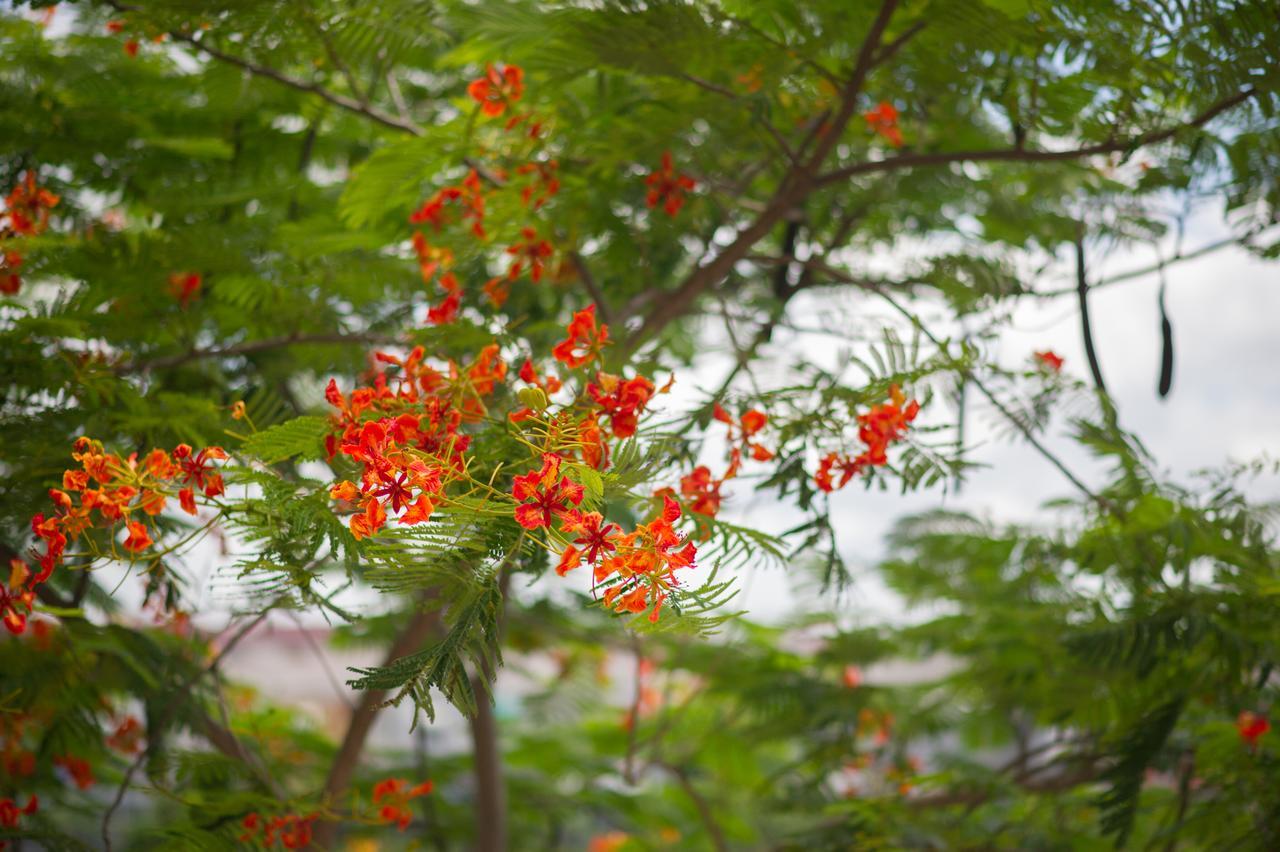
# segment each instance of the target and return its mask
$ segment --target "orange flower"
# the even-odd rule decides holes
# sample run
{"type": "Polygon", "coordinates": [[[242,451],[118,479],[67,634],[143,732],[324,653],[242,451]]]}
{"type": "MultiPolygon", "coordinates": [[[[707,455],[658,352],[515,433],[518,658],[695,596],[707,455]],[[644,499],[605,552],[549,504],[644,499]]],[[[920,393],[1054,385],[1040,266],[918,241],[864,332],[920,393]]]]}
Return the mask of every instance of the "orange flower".
{"type": "Polygon", "coordinates": [[[720,492],[724,480],[715,480],[708,467],[700,465],[681,479],[681,494],[692,498],[689,507],[692,512],[714,518],[719,510],[722,499],[720,492]]]}
{"type": "Polygon", "coordinates": [[[153,542],[145,525],[140,522],[131,521],[127,523],[128,536],[122,546],[133,554],[152,546],[153,542]]]}
{"type": "Polygon", "coordinates": [[[874,110],[866,111],[863,116],[870,130],[886,139],[892,147],[897,148],[902,146],[903,138],[898,125],[898,111],[892,104],[886,101],[881,101],[874,110]]]}
{"type": "Polygon", "coordinates": [[[652,172],[646,179],[646,183],[649,188],[646,197],[646,203],[649,208],[655,208],[660,202],[667,215],[674,217],[685,204],[685,193],[696,187],[696,182],[691,178],[674,170],[672,154],[668,151],[663,153],[660,168],[652,172]]]}
{"type": "Polygon", "coordinates": [[[815,483],[821,491],[830,492],[847,484],[852,478],[868,468],[887,464],[887,451],[890,445],[904,438],[911,423],[919,413],[919,403],[913,400],[908,404],[898,385],[890,387],[890,401],[873,407],[868,413],[858,416],[859,430],[858,435],[866,448],[855,457],[832,452],[823,458],[815,475],[815,483]],[[833,472],[838,469],[843,473],[838,485],[834,482],[833,472]]]}
{"type": "Polygon", "coordinates": [[[377,499],[370,497],[366,502],[363,512],[352,516],[349,526],[353,536],[358,540],[372,536],[385,525],[387,517],[382,505],[377,499]]]}
{"type": "Polygon", "coordinates": [[[468,94],[481,105],[482,112],[487,116],[494,117],[502,115],[510,105],[521,99],[524,89],[523,72],[520,67],[512,65],[503,65],[500,71],[491,63],[487,68],[484,76],[471,82],[468,87],[468,94]]]}
{"type": "Polygon", "coordinates": [[[597,835],[591,838],[588,848],[588,852],[618,852],[626,845],[630,838],[629,834],[619,831],[613,831],[605,834],[597,835]]]}
{"type": "Polygon", "coordinates": [[[566,328],[568,336],[553,348],[552,353],[555,358],[571,369],[579,368],[600,355],[603,347],[608,341],[608,324],[601,324],[597,327],[595,315],[596,306],[593,304],[575,313],[566,328]]]}
{"type": "Polygon", "coordinates": [[[429,780],[406,790],[404,780],[388,778],[375,784],[372,795],[373,803],[377,805],[381,804],[380,817],[384,822],[397,824],[399,831],[405,831],[412,820],[412,813],[407,806],[409,801],[432,792],[434,788],[433,782],[429,780]]]}
{"type": "Polygon", "coordinates": [[[858,687],[862,681],[862,674],[860,668],[855,665],[846,665],[843,671],[842,680],[845,687],[851,689],[858,687]]]}

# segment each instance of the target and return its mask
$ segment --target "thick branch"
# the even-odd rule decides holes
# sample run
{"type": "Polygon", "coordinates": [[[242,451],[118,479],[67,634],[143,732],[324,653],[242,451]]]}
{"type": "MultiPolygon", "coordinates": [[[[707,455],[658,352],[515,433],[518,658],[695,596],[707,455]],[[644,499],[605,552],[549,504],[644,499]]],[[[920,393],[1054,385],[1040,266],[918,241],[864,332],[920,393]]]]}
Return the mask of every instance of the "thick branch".
{"type": "Polygon", "coordinates": [[[1201,127],[1219,115],[1253,97],[1257,92],[1255,88],[1249,87],[1235,95],[1221,100],[1188,121],[1145,134],[1058,151],[1013,148],[1007,149],[905,154],[876,161],[858,163],[818,176],[815,180],[815,187],[820,188],[841,182],[857,175],[926,166],[946,165],[950,163],[996,161],[1034,162],[1068,161],[1088,156],[1126,151],[1167,140],[1185,129],[1201,127]]]}
{"type": "Polygon", "coordinates": [[[874,64],[875,54],[899,0],[885,0],[861,47],[853,71],[842,92],[840,109],[823,133],[809,158],[789,170],[766,207],[753,222],[740,231],[735,240],[708,263],[694,270],[676,290],[664,296],[646,317],[640,328],[626,340],[626,350],[631,352],[689,310],[700,295],[723,279],[740,259],[782,219],[811,192],[815,185],[812,176],[831,153],[856,109],[856,98],[874,64]]]}
{"type": "MultiPolygon", "coordinates": [[[[386,690],[368,690],[363,692],[349,720],[348,727],[328,775],[324,789],[324,797],[330,804],[344,794],[349,787],[357,769],[366,740],[376,718],[388,696],[386,690]]],[[[437,629],[439,624],[439,611],[420,611],[414,613],[389,650],[383,665],[390,665],[399,659],[417,651],[437,629]]],[[[331,848],[339,827],[337,822],[321,822],[315,828],[315,845],[319,848],[331,848]]]]}

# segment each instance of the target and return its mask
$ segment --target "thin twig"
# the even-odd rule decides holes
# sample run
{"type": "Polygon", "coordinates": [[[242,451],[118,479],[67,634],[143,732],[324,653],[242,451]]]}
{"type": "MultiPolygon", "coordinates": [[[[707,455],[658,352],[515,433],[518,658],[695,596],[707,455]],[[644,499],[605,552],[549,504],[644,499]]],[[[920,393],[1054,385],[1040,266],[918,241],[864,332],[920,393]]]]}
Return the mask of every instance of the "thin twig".
{"type": "Polygon", "coordinates": [[[389,335],[373,333],[324,332],[311,334],[297,333],[208,349],[194,349],[184,353],[126,362],[114,368],[119,375],[175,367],[197,360],[247,355],[295,345],[324,344],[347,345],[392,345],[400,342],[400,338],[389,335]]]}
{"type": "MultiPolygon", "coordinates": [[[[364,104],[357,100],[331,91],[318,84],[308,82],[291,77],[275,69],[228,53],[204,43],[204,40],[180,31],[169,31],[168,36],[176,42],[186,44],[212,58],[240,68],[254,75],[268,79],[297,90],[313,94],[339,107],[364,116],[381,125],[420,136],[425,132],[423,128],[413,123],[388,114],[371,105],[364,104]]],[[[131,13],[140,11],[139,7],[132,6],[111,0],[105,0],[106,4],[121,13],[131,13]]]]}
{"type": "MultiPolygon", "coordinates": [[[[246,636],[261,623],[282,599],[276,599],[255,617],[240,628],[217,653],[211,662],[186,681],[165,706],[151,727],[157,729],[162,728],[193,694],[195,684],[205,677],[216,672],[222,661],[239,643],[246,636]]],[[[149,748],[141,751],[126,771],[113,800],[104,813],[101,822],[101,835],[106,852],[111,850],[110,822],[128,790],[133,778],[141,767],[149,752],[149,748]]]]}
{"type": "Polygon", "coordinates": [[[1221,100],[1190,120],[1144,134],[1063,150],[1031,150],[1017,147],[1005,149],[926,153],[909,153],[874,161],[868,161],[847,166],[819,176],[814,181],[815,189],[841,182],[857,175],[926,166],[947,165],[952,163],[1001,161],[1028,162],[1068,161],[1094,155],[1121,152],[1164,141],[1187,129],[1201,127],[1221,114],[1256,95],[1258,90],[1251,86],[1233,96],[1221,100]]]}
{"type": "Polygon", "coordinates": [[[591,272],[584,259],[578,251],[572,249],[568,254],[568,258],[598,309],[601,319],[607,323],[615,322],[612,311],[607,302],[603,291],[591,272]]]}

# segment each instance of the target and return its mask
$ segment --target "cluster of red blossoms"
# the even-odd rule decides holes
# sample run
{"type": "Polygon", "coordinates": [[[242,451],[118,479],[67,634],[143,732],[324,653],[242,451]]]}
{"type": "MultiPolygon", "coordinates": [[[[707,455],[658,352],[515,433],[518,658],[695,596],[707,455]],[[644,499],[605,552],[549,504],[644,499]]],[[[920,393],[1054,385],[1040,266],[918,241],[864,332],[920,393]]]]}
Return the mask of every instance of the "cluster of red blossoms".
{"type": "Polygon", "coordinates": [[[424,523],[444,496],[445,485],[464,475],[470,437],[460,432],[462,424],[485,416],[484,401],[508,372],[496,343],[484,348],[469,366],[463,369],[450,360],[444,372],[425,363],[423,347],[415,347],[406,358],[377,352],[377,361],[400,368],[395,388],[391,387],[384,372],[377,373],[373,385],[357,388],[347,397],[331,379],[325,397],[337,411],[330,417],[335,430],[325,441],[330,459],[340,452],[363,466],[360,485],[344,480],[332,487],[330,496],[355,508],[349,525],[356,539],[370,537],[387,523],[387,509],[399,514],[400,525],[424,523]]]}
{"type": "Polygon", "coordinates": [[[48,228],[49,211],[60,202],[59,196],[38,185],[34,170],[28,170],[5,199],[5,208],[0,213],[0,294],[15,295],[21,288],[21,277],[18,271],[23,263],[23,256],[20,251],[9,247],[9,242],[16,238],[40,235],[48,228]]]}
{"type": "Polygon", "coordinates": [[[1237,718],[1237,728],[1240,738],[1252,749],[1256,749],[1258,740],[1271,729],[1270,721],[1264,716],[1250,711],[1242,711],[1237,718]]]}
{"type": "MultiPolygon", "coordinates": [[[[492,193],[507,187],[518,187],[521,203],[535,213],[560,191],[559,164],[555,159],[530,159],[516,166],[513,174],[500,167],[473,167],[459,184],[447,186],[432,194],[408,219],[412,225],[430,225],[435,234],[460,220],[469,220],[471,234],[480,241],[489,239],[484,225],[486,209],[486,183],[492,193]]],[[[534,284],[541,282],[550,268],[556,276],[574,274],[564,261],[553,267],[557,247],[534,225],[523,225],[517,238],[503,250],[507,258],[507,273],[489,279],[481,288],[491,305],[500,309],[507,301],[513,283],[527,271],[534,284]]],[[[524,95],[523,70],[516,65],[488,65],[485,74],[468,85],[468,93],[479,105],[480,114],[494,118],[511,112],[505,130],[529,121],[529,137],[539,139],[542,126],[530,113],[516,114],[513,107],[524,95]]],[[[412,234],[412,244],[425,282],[430,286],[435,281],[445,293],[440,302],[428,308],[427,321],[435,326],[456,321],[462,304],[462,287],[452,269],[454,262],[453,250],[432,244],[422,229],[412,234]]],[[[687,175],[677,172],[670,152],[663,153],[661,166],[647,176],[647,204],[651,208],[661,205],[670,217],[678,214],[696,183],[687,175]]]]}
{"type": "Polygon", "coordinates": [[[38,514],[32,520],[33,533],[44,543],[44,553],[39,555],[40,571],[33,573],[21,559],[12,562],[9,583],[0,590],[0,607],[6,627],[15,635],[24,632],[36,587],[47,580],[62,559],[68,541],[75,541],[90,528],[113,528],[122,523],[127,535],[121,546],[132,556],[150,547],[154,542],[145,518],[160,515],[174,491],[184,512],[196,515],[196,491],[211,499],[224,492],[224,480],[211,464],[228,456],[220,447],[210,447],[196,452],[183,443],[169,453],[157,448],[140,461],[136,453],[124,458],[104,452],[102,443],[83,436],[76,441],[72,455],[81,468],[64,470],[61,489],[50,489],[49,495],[56,508],[52,515],[38,514]]]}
{"type": "Polygon", "coordinates": [[[858,436],[865,446],[864,450],[855,456],[834,452],[824,457],[815,476],[815,482],[822,491],[829,492],[843,487],[855,476],[871,468],[887,464],[887,451],[890,445],[904,438],[911,423],[919,413],[919,403],[913,400],[908,404],[898,385],[890,387],[890,401],[873,407],[868,413],[858,416],[859,429],[858,436]],[[835,482],[834,475],[839,470],[840,480],[835,482]]]}
{"type": "MultiPolygon", "coordinates": [[[[22,815],[32,815],[38,811],[38,798],[33,795],[29,799],[26,805],[20,808],[15,800],[10,798],[0,798],[0,828],[11,829],[18,829],[22,815]]],[[[7,841],[0,840],[0,850],[7,848],[7,841]]]]}
{"type": "Polygon", "coordinates": [[[281,815],[268,819],[254,812],[247,815],[242,821],[243,831],[239,837],[240,842],[251,843],[267,848],[273,848],[277,842],[285,849],[303,849],[310,845],[313,833],[313,825],[319,815],[313,814],[304,817],[296,814],[281,815]]]}
{"type": "Polygon", "coordinates": [[[395,823],[400,831],[406,830],[412,820],[412,813],[408,806],[410,800],[432,793],[434,786],[433,782],[429,780],[410,788],[406,788],[406,782],[400,779],[388,778],[376,784],[373,789],[372,798],[375,806],[380,806],[379,816],[382,821],[388,824],[395,823]]]}
{"type": "Polygon", "coordinates": [[[863,117],[871,131],[883,138],[894,148],[902,147],[904,140],[898,124],[898,111],[890,102],[882,101],[873,109],[864,113],[863,117]]]}
{"type": "Polygon", "coordinates": [[[714,477],[710,468],[701,464],[681,479],[681,494],[689,500],[689,507],[692,512],[709,517],[715,517],[719,512],[723,498],[721,492],[723,485],[738,474],[745,456],[757,461],[768,461],[774,457],[774,453],[758,441],[757,436],[767,426],[768,418],[763,412],[753,409],[747,411],[736,420],[717,402],[713,408],[713,419],[728,425],[729,465],[725,473],[719,478],[714,477]]]}
{"type": "Polygon", "coordinates": [[[675,170],[672,156],[669,151],[663,153],[660,167],[649,174],[646,179],[647,190],[646,203],[651,210],[661,204],[668,216],[676,216],[684,205],[686,193],[696,188],[696,182],[688,176],[675,170]]]}

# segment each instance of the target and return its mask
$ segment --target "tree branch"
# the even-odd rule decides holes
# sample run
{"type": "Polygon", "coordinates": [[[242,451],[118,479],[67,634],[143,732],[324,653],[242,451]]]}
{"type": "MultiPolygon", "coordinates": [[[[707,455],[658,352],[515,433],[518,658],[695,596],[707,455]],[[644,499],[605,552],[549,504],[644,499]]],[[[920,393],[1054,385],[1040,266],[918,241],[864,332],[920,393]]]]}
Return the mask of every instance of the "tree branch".
{"type": "Polygon", "coordinates": [[[1096,390],[1105,396],[1107,392],[1093,340],[1087,297],[1089,289],[1087,278],[1085,252],[1083,241],[1083,226],[1073,241],[1076,264],[1077,292],[1083,342],[1089,366],[1096,390]]]}
{"type": "Polygon", "coordinates": [[[1224,112],[1242,103],[1257,94],[1257,90],[1251,86],[1237,94],[1216,103],[1190,120],[1162,129],[1116,141],[1108,141],[1066,150],[1028,150],[1020,148],[947,152],[905,154],[876,161],[857,163],[819,176],[814,180],[815,187],[819,188],[835,184],[857,175],[926,166],[946,165],[951,163],[997,161],[1034,162],[1066,161],[1093,155],[1125,151],[1167,140],[1185,129],[1201,127],[1224,112]]]}
{"type": "MultiPolygon", "coordinates": [[[[179,31],[169,31],[168,36],[176,42],[186,44],[214,59],[240,68],[254,75],[269,79],[296,90],[313,94],[341,108],[366,117],[381,125],[420,136],[424,133],[423,128],[411,122],[386,113],[377,108],[350,97],[333,92],[317,84],[293,78],[277,70],[225,52],[209,45],[189,34],[179,31]]],[[[121,13],[136,13],[141,8],[110,0],[105,0],[106,4],[121,13]]]]}
{"type": "Polygon", "coordinates": [[[862,44],[853,70],[843,89],[840,109],[831,123],[819,137],[813,153],[807,160],[790,168],[763,212],[710,262],[695,269],[675,291],[665,295],[645,318],[640,328],[625,341],[623,349],[629,354],[691,308],[699,296],[726,276],[737,262],[784,217],[815,188],[813,175],[835,147],[856,108],[856,99],[874,63],[874,56],[899,0],[885,0],[862,44]]]}
{"type": "MultiPolygon", "coordinates": [[[[323,798],[330,803],[345,793],[354,776],[369,733],[378,714],[387,698],[387,690],[366,690],[362,694],[351,716],[342,742],[332,764],[324,787],[323,798]]],[[[393,643],[384,660],[383,666],[389,666],[397,660],[416,652],[439,627],[439,611],[417,610],[393,643]]],[[[340,825],[336,822],[319,822],[314,829],[315,844],[320,848],[332,848],[340,825]]]]}
{"type": "Polygon", "coordinates": [[[392,345],[401,342],[399,338],[385,334],[365,333],[324,332],[311,334],[296,333],[210,349],[194,349],[184,353],[126,362],[114,368],[117,374],[128,374],[175,367],[196,360],[246,355],[294,345],[314,344],[359,345],[392,345]]]}
{"type": "Polygon", "coordinates": [[[572,249],[568,254],[569,259],[587,291],[597,306],[601,319],[607,323],[614,323],[615,321],[612,311],[607,302],[603,291],[591,272],[584,259],[578,251],[572,249]]]}
{"type": "Polygon", "coordinates": [[[658,765],[665,769],[672,774],[681,788],[693,803],[715,849],[719,852],[726,852],[729,848],[722,829],[715,818],[707,800],[702,795],[693,785],[686,770],[679,766],[665,762],[659,762],[658,765]]]}

